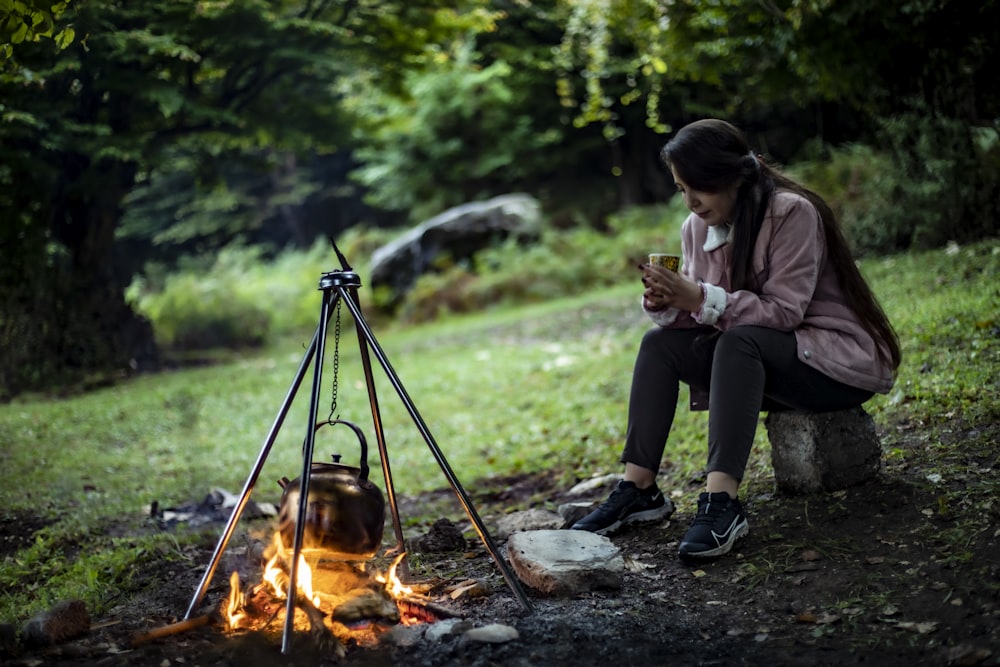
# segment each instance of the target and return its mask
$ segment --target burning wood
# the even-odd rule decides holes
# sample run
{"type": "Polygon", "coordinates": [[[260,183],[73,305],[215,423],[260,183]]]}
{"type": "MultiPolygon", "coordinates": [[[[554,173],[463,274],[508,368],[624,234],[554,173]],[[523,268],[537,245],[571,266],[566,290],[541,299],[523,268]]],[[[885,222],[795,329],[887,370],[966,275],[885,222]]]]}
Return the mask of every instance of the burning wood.
{"type": "MultiPolygon", "coordinates": [[[[347,643],[368,644],[377,641],[378,635],[390,626],[398,624],[412,625],[431,622],[460,615],[432,602],[421,592],[413,589],[427,590],[430,586],[404,585],[395,572],[406,553],[396,555],[384,574],[370,572],[371,564],[321,559],[311,556],[311,562],[300,556],[296,574],[297,583],[296,608],[302,612],[302,619],[296,613],[295,627],[301,631],[307,631],[317,649],[327,655],[343,656],[347,643]]],[[[262,630],[284,615],[288,591],[290,552],[284,548],[280,534],[276,532],[273,543],[273,552],[263,570],[260,583],[244,589],[236,572],[230,578],[230,595],[222,606],[230,630],[262,630]]]]}

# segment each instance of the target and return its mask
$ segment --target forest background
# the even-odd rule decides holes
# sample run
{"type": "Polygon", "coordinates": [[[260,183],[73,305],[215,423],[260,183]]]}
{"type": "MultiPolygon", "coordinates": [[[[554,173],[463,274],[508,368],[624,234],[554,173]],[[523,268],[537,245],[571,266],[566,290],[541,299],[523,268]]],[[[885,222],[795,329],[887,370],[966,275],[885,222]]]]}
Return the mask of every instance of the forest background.
{"type": "Polygon", "coordinates": [[[166,355],[198,348],[257,345],[315,319],[314,271],[305,276],[289,268],[333,264],[328,239],[334,237],[363,270],[371,250],[406,227],[455,205],[510,192],[527,192],[542,201],[548,230],[538,251],[499,279],[488,263],[443,261],[405,300],[373,291],[365,296],[371,315],[400,322],[512,299],[535,301],[589,288],[607,278],[583,260],[554,281],[552,267],[595,255],[609,235],[654,220],[674,189],[657,153],[672,131],[701,116],[724,116],[747,130],[755,150],[792,169],[834,204],[860,257],[996,236],[1000,202],[1000,88],[989,68],[997,59],[997,2],[820,0],[677,2],[631,0],[411,2],[302,0],[104,1],[0,0],[0,398],[27,392],[87,388],[133,372],[160,368],[166,355]],[[266,286],[252,281],[256,269],[283,260],[286,264],[266,286]]]}

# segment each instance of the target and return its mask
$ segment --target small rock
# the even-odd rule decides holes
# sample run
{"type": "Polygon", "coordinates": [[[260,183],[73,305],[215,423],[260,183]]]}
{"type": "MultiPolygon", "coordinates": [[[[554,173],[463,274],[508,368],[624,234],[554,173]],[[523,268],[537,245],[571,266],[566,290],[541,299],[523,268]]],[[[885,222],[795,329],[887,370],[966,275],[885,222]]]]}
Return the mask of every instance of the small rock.
{"type": "Polygon", "coordinates": [[[27,646],[41,647],[61,643],[73,638],[86,634],[90,628],[90,618],[85,603],[79,600],[70,600],[58,604],[47,611],[37,615],[26,623],[21,634],[23,643],[27,646]]]}
{"type": "Polygon", "coordinates": [[[501,624],[491,624],[471,629],[464,633],[463,637],[469,641],[484,643],[503,643],[518,639],[519,635],[518,631],[513,627],[501,624]]]}
{"type": "Polygon", "coordinates": [[[413,647],[420,643],[424,635],[426,628],[422,625],[414,625],[410,626],[396,625],[382,635],[381,641],[392,644],[399,647],[413,647]]]}
{"type": "Polygon", "coordinates": [[[426,629],[424,636],[429,641],[439,641],[448,636],[459,635],[470,630],[473,626],[468,620],[453,618],[435,622],[426,629]]]}
{"type": "Polygon", "coordinates": [[[440,553],[464,550],[467,547],[465,537],[456,525],[446,518],[441,518],[434,523],[426,534],[411,540],[411,547],[416,551],[423,553],[440,553]]]}

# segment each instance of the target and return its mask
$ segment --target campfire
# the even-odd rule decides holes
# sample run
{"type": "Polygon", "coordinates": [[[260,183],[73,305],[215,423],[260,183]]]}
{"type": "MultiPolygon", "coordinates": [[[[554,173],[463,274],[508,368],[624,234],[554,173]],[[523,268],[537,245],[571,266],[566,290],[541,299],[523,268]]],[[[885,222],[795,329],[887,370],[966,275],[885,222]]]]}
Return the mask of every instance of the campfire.
{"type": "MultiPolygon", "coordinates": [[[[348,645],[369,646],[377,642],[381,634],[395,625],[417,625],[460,615],[435,603],[427,594],[433,584],[404,584],[397,575],[397,570],[406,553],[398,553],[383,572],[376,564],[378,557],[363,561],[342,560],[320,550],[308,550],[300,554],[296,574],[296,609],[293,623],[296,631],[308,634],[319,647],[342,657],[348,645]]],[[[238,571],[231,574],[229,596],[221,603],[220,614],[230,632],[265,631],[284,626],[287,604],[290,563],[293,549],[283,543],[282,534],[278,531],[264,554],[266,562],[257,581],[242,582],[238,571]]],[[[383,555],[381,560],[388,560],[391,555],[383,555]]]]}

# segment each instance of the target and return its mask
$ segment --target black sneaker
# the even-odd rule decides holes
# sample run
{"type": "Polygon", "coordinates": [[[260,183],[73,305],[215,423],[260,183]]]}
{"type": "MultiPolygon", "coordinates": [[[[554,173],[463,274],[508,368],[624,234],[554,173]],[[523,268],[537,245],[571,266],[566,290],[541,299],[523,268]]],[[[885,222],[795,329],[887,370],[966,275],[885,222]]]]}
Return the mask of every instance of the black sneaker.
{"type": "Polygon", "coordinates": [[[712,493],[703,492],[699,496],[697,513],[691,525],[680,542],[678,555],[683,559],[711,559],[729,553],[736,541],[749,534],[749,523],[738,499],[733,499],[726,492],[712,493]]]}
{"type": "Polygon", "coordinates": [[[621,480],[606,501],[588,515],[571,526],[572,530],[582,530],[604,535],[617,529],[624,524],[639,522],[652,522],[667,518],[674,510],[673,503],[664,497],[655,484],[645,489],[638,489],[633,482],[621,480]]]}

